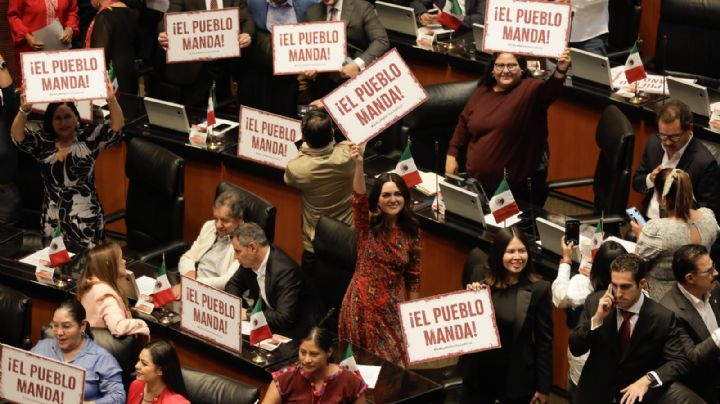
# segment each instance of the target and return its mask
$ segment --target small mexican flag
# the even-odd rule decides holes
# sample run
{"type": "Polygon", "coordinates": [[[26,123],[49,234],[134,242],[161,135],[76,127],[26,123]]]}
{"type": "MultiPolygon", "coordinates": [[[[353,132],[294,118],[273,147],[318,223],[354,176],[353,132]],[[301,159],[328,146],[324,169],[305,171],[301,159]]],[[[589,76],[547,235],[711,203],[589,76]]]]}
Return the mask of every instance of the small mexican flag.
{"type": "Polygon", "coordinates": [[[646,73],[641,59],[639,54],[637,45],[637,41],[636,41],[626,61],[624,73],[629,84],[630,83],[636,82],[646,78],[646,73]]]}
{"type": "Polygon", "coordinates": [[[448,28],[453,30],[457,30],[461,27],[463,19],[463,13],[462,9],[459,4],[458,0],[445,0],[445,4],[441,9],[440,15],[438,17],[438,22],[444,26],[448,28]]]}
{"type": "Polygon", "coordinates": [[[171,286],[166,273],[165,264],[164,259],[163,262],[160,266],[158,270],[158,274],[155,285],[155,290],[152,297],[156,308],[160,308],[166,304],[175,300],[175,297],[172,291],[171,286]]]}
{"type": "Polygon", "coordinates": [[[347,347],[342,360],[339,364],[339,366],[357,374],[360,377],[359,369],[357,365],[356,361],[353,355],[352,344],[348,343],[347,347]]]}
{"type": "Polygon", "coordinates": [[[109,65],[108,76],[112,86],[113,91],[116,97],[120,96],[119,95],[119,84],[117,78],[112,62],[109,65]]]}
{"type": "Polygon", "coordinates": [[[50,262],[50,267],[56,267],[70,262],[70,257],[64,243],[59,227],[54,229],[48,253],[50,262]]]}
{"type": "Polygon", "coordinates": [[[396,172],[402,177],[406,184],[409,188],[422,183],[422,180],[419,172],[412,157],[409,144],[407,145],[396,167],[396,172]]]}
{"type": "Polygon", "coordinates": [[[207,114],[207,126],[214,125],[216,122],[215,111],[214,107],[215,103],[215,83],[214,81],[211,87],[208,101],[207,114]]]}
{"type": "Polygon", "coordinates": [[[250,317],[251,328],[249,337],[251,345],[256,345],[264,340],[272,337],[272,333],[262,310],[262,298],[259,297],[257,302],[254,307],[250,317]]]}
{"type": "Polygon", "coordinates": [[[520,213],[519,207],[515,201],[506,178],[503,178],[494,195],[490,200],[489,205],[496,223],[500,224],[500,223],[517,214],[520,213]]]}
{"type": "Polygon", "coordinates": [[[593,236],[591,253],[593,260],[603,241],[603,224],[601,219],[596,226],[593,236]]]}

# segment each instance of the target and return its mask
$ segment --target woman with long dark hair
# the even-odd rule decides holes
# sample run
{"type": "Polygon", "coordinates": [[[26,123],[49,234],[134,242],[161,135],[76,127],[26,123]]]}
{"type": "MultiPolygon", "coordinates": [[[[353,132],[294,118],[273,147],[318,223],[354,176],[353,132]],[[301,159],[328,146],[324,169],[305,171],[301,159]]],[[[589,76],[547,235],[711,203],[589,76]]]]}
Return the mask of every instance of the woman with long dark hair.
{"type": "Polygon", "coordinates": [[[165,341],[158,341],[149,345],[140,352],[138,360],[135,366],[136,380],[131,383],[128,393],[128,399],[127,404],[144,404],[148,403],[157,404],[189,404],[188,395],[184,382],[178,357],[173,347],[165,341]]]}

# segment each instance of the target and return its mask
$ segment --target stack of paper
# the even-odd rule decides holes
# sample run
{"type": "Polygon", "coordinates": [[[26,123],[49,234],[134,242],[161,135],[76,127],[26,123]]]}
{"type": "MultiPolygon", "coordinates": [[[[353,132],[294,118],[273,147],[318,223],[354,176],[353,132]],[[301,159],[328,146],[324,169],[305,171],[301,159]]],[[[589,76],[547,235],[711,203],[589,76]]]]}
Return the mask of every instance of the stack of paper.
{"type": "Polygon", "coordinates": [[[431,172],[419,171],[422,181],[422,183],[415,186],[416,189],[422,193],[427,196],[431,196],[435,195],[438,189],[438,181],[443,179],[444,177],[431,172]]]}

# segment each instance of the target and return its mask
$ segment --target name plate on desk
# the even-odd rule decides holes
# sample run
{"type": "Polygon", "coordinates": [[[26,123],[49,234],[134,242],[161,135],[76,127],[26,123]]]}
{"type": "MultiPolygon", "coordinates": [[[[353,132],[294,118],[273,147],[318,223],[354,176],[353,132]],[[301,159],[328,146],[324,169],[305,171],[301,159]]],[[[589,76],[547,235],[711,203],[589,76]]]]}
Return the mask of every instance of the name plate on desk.
{"type": "Polygon", "coordinates": [[[182,299],[180,328],[233,351],[237,353],[241,352],[242,343],[241,328],[241,298],[211,287],[188,277],[182,276],[181,281],[182,299]]]}
{"type": "Polygon", "coordinates": [[[295,142],[301,140],[301,121],[248,107],[241,105],[239,118],[240,126],[238,144],[238,156],[250,160],[284,170],[288,162],[297,156],[298,151],[295,142]]]}
{"type": "Polygon", "coordinates": [[[174,63],[192,61],[212,60],[216,59],[238,57],[240,56],[239,38],[240,33],[239,8],[226,8],[215,10],[208,10],[165,14],[165,23],[168,42],[166,57],[167,63],[174,63]]]}
{"type": "Polygon", "coordinates": [[[296,74],[311,71],[339,71],[344,63],[347,54],[346,45],[346,29],[344,21],[332,21],[330,22],[318,22],[287,25],[274,25],[272,32],[273,56],[273,65],[274,75],[281,75],[296,74]]]}
{"type": "Polygon", "coordinates": [[[571,5],[545,1],[525,0],[487,0],[483,48],[486,53],[503,52],[540,57],[559,57],[567,46],[570,33],[571,5]]]}
{"type": "Polygon", "coordinates": [[[19,403],[46,403],[69,404],[81,404],[84,400],[85,369],[9,346],[4,344],[0,344],[0,354],[2,366],[2,379],[0,385],[0,397],[6,400],[19,403]]]}
{"type": "Polygon", "coordinates": [[[75,50],[44,52],[27,52],[21,53],[21,68],[23,73],[25,96],[28,103],[43,103],[96,99],[103,99],[107,97],[105,57],[103,49],[83,49],[75,50]]]}
{"type": "Polygon", "coordinates": [[[367,142],[420,105],[428,98],[428,94],[418,81],[394,47],[353,79],[346,82],[322,99],[326,109],[341,130],[350,141],[359,144],[367,142]]]}
{"type": "Polygon", "coordinates": [[[499,348],[501,346],[489,289],[485,288],[478,291],[461,291],[400,303],[399,308],[403,333],[407,348],[408,362],[412,364],[456,356],[469,353],[499,348]]]}

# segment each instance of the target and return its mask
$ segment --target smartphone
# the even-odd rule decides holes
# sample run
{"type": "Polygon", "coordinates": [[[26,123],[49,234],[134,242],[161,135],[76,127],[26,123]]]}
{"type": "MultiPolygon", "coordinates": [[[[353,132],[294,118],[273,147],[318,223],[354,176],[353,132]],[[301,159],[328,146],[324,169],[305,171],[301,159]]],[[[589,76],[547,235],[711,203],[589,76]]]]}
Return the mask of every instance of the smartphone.
{"type": "Polygon", "coordinates": [[[642,215],[636,207],[631,207],[626,210],[626,212],[629,216],[630,218],[634,220],[639,224],[643,225],[646,224],[646,221],[642,215]]]}
{"type": "Polygon", "coordinates": [[[434,8],[427,10],[427,13],[434,16],[437,15],[439,15],[440,10],[437,8],[434,8]]]}
{"type": "Polygon", "coordinates": [[[229,128],[232,125],[225,123],[221,123],[213,127],[213,130],[219,132],[221,132],[229,128]]]}
{"type": "Polygon", "coordinates": [[[565,224],[565,242],[568,244],[572,242],[574,245],[579,246],[579,237],[580,223],[578,219],[566,219],[565,224]]]}

